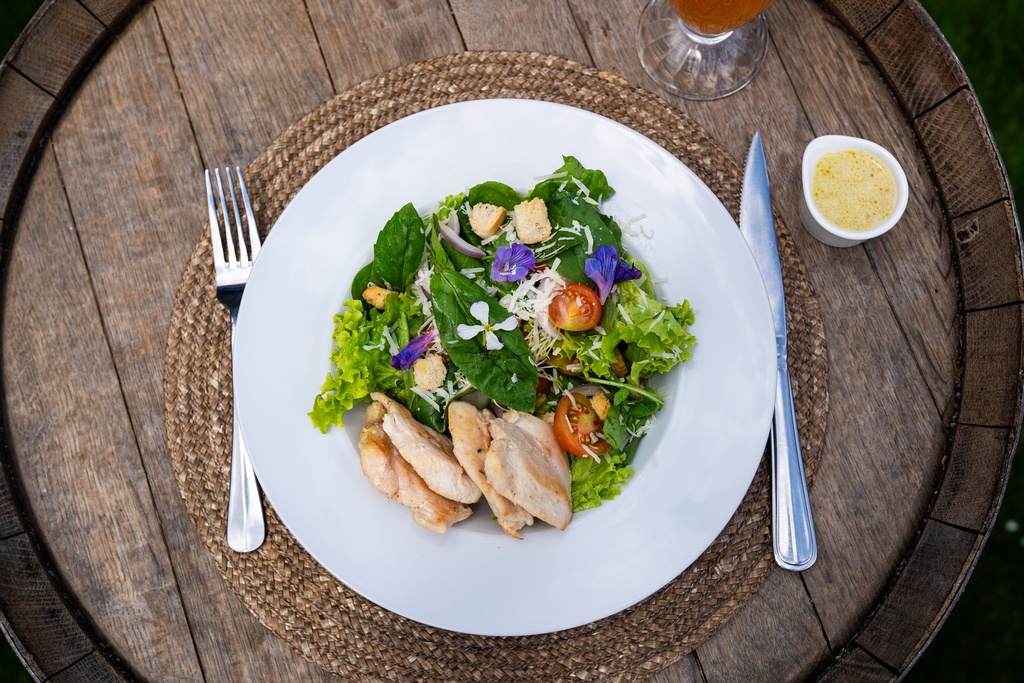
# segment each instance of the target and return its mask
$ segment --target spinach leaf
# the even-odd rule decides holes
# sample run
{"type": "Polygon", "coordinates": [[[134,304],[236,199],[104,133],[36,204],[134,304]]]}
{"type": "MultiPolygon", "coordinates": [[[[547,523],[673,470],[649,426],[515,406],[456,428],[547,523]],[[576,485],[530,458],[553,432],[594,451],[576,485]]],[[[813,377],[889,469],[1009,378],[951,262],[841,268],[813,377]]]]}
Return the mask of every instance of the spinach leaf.
{"type": "Polygon", "coordinates": [[[554,173],[563,174],[556,178],[550,178],[539,183],[529,196],[539,196],[540,192],[545,192],[552,188],[558,189],[565,182],[565,189],[575,193],[580,189],[573,179],[579,180],[588,190],[592,199],[599,202],[605,200],[616,192],[608,183],[605,174],[599,170],[586,169],[574,156],[563,156],[563,165],[554,173]]]}
{"type": "Polygon", "coordinates": [[[435,273],[446,269],[450,269],[454,267],[443,246],[443,241],[440,237],[437,228],[437,220],[435,216],[434,221],[434,229],[431,233],[429,240],[429,247],[430,251],[429,258],[430,264],[435,273]]]}
{"type": "Polygon", "coordinates": [[[582,199],[580,188],[575,179],[585,186],[595,201],[602,201],[614,193],[602,171],[585,169],[573,156],[563,156],[563,165],[557,172],[565,175],[541,181],[530,193],[531,198],[539,197],[545,201],[551,222],[555,227],[550,238],[536,247],[535,254],[539,262],[551,263],[556,255],[560,257],[559,273],[578,282],[587,282],[584,268],[585,261],[592,253],[592,249],[601,246],[614,246],[621,251],[621,230],[612,218],[601,214],[594,205],[582,199]],[[584,231],[574,224],[587,227],[593,240],[592,247],[584,231]]]}
{"type": "Polygon", "coordinates": [[[504,347],[496,350],[486,350],[482,333],[465,340],[458,336],[457,329],[460,324],[479,325],[479,321],[471,315],[470,308],[475,302],[482,301],[488,305],[489,324],[495,324],[507,319],[510,314],[478,284],[454,270],[445,270],[434,274],[431,281],[432,302],[441,342],[456,366],[462,370],[469,382],[490,398],[509,408],[530,412],[534,407],[538,374],[537,368],[532,361],[529,348],[519,329],[508,331],[496,330],[495,333],[504,347]]]}
{"type": "Polygon", "coordinates": [[[559,225],[567,224],[572,225],[572,220],[589,229],[593,243],[587,238],[586,229],[580,229],[584,234],[576,244],[570,244],[569,248],[558,252],[559,261],[558,272],[573,282],[582,283],[590,282],[585,267],[588,258],[594,255],[594,250],[600,247],[613,247],[621,253],[623,249],[622,231],[612,220],[610,226],[592,205],[582,202],[578,205],[567,201],[562,197],[558,197],[549,207],[548,214],[556,217],[559,225]]]}
{"type": "Polygon", "coordinates": [[[631,394],[621,395],[621,390],[616,394],[614,404],[610,407],[603,426],[603,432],[607,441],[613,450],[622,452],[630,442],[635,440],[633,434],[640,432],[651,416],[655,414],[661,407],[659,403],[641,396],[631,394]]]}
{"type": "Polygon", "coordinates": [[[560,259],[558,273],[576,282],[587,282],[584,264],[598,246],[612,246],[621,251],[621,230],[613,220],[603,215],[590,203],[580,200],[575,193],[567,189],[559,190],[557,186],[546,181],[536,187],[535,196],[539,196],[545,201],[552,224],[557,226],[549,239],[540,244],[535,250],[539,262],[551,263],[557,255],[560,259]],[[589,230],[593,243],[587,238],[584,226],[589,230]]]}
{"type": "Polygon", "coordinates": [[[523,201],[518,192],[509,186],[495,181],[489,181],[474,186],[469,190],[468,201],[472,205],[482,202],[502,207],[510,211],[518,204],[523,201]]]}
{"type": "MultiPolygon", "coordinates": [[[[441,247],[448,259],[453,269],[461,271],[465,269],[482,268],[486,270],[485,263],[480,259],[464,254],[438,235],[438,241],[441,247]]],[[[435,272],[438,272],[439,268],[435,268],[435,272]]]]}
{"type": "Polygon", "coordinates": [[[412,281],[421,263],[425,245],[425,228],[422,220],[412,203],[408,203],[396,212],[387,222],[381,231],[374,246],[374,272],[391,290],[404,291],[412,281]]]}
{"type": "Polygon", "coordinates": [[[538,263],[550,263],[554,257],[575,246],[585,239],[576,228],[569,226],[555,225],[549,238],[542,242],[534,248],[534,254],[538,263]]]}
{"type": "Polygon", "coordinates": [[[374,263],[371,262],[358,271],[353,280],[351,288],[351,293],[352,299],[361,300],[363,293],[369,285],[375,280],[374,263]]]}

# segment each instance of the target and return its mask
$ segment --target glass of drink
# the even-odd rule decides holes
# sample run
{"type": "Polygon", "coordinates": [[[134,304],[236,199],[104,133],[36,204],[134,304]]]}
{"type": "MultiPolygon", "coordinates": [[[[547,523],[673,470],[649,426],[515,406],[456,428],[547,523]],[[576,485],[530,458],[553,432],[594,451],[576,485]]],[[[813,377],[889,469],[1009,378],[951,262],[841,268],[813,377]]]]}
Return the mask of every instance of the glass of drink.
{"type": "Polygon", "coordinates": [[[649,75],[669,90],[688,99],[703,100],[716,99],[734,93],[749,83],[760,67],[767,53],[768,41],[767,23],[761,12],[774,0],[650,0],[641,14],[637,34],[638,47],[641,61],[649,75]]]}

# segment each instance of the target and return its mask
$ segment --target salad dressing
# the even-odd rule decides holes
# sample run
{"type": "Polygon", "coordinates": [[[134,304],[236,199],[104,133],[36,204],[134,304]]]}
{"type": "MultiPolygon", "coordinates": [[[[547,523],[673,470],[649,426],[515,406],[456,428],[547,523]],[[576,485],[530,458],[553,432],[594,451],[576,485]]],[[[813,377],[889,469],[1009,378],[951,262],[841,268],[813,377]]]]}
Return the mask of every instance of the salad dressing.
{"type": "Polygon", "coordinates": [[[824,153],[815,165],[811,186],[814,203],[825,218],[838,228],[853,231],[867,231],[881,225],[893,211],[896,201],[896,183],[892,174],[878,158],[868,152],[860,150],[842,150],[824,153]]]}

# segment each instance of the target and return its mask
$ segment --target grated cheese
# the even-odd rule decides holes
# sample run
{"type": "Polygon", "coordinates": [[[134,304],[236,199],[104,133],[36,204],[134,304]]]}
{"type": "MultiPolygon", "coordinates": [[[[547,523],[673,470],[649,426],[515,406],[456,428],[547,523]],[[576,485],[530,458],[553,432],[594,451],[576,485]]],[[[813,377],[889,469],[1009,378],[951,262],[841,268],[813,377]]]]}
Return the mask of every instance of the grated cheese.
{"type": "Polygon", "coordinates": [[[579,193],[589,198],[590,194],[589,188],[576,177],[575,176],[571,178],[576,185],[579,189],[579,193]]]}
{"type": "Polygon", "coordinates": [[[382,331],[383,337],[387,341],[390,352],[392,356],[399,354],[400,348],[391,330],[388,326],[385,326],[382,331]]]}
{"type": "Polygon", "coordinates": [[[631,326],[635,324],[626,312],[622,305],[618,303],[617,308],[619,313],[622,317],[626,324],[631,326]]]}
{"type": "Polygon", "coordinates": [[[663,319],[665,314],[665,310],[663,308],[659,313],[651,322],[648,327],[647,332],[649,332],[663,319]]]}
{"type": "Polygon", "coordinates": [[[625,221],[616,221],[623,233],[631,236],[635,236],[639,233],[635,230],[634,231],[633,225],[646,218],[646,214],[641,214],[625,221]]]}
{"type": "Polygon", "coordinates": [[[505,223],[502,226],[495,234],[480,241],[482,245],[487,245],[497,240],[503,235],[507,236],[510,243],[519,241],[514,228],[514,212],[509,211],[507,214],[505,223]]]}
{"type": "Polygon", "coordinates": [[[433,408],[441,413],[441,409],[440,405],[432,394],[418,386],[414,386],[410,389],[413,392],[425,401],[429,403],[433,408]]]}

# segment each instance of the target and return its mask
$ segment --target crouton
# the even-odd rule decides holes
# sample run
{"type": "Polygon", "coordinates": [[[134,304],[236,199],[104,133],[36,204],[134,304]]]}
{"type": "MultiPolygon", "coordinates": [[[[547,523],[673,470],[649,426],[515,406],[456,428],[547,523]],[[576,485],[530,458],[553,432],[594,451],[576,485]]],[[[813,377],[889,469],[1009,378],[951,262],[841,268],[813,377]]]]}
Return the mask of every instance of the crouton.
{"type": "Polygon", "coordinates": [[[428,354],[423,358],[419,359],[415,362],[413,367],[415,380],[418,386],[425,390],[431,390],[436,389],[442,386],[446,377],[447,371],[444,361],[439,354],[428,354]]]}
{"type": "Polygon", "coordinates": [[[537,197],[532,200],[520,203],[514,209],[514,218],[515,228],[520,241],[524,244],[534,244],[542,241],[550,237],[552,230],[546,205],[541,198],[537,197]]]}
{"type": "Polygon", "coordinates": [[[364,291],[362,296],[365,301],[379,310],[384,310],[387,297],[392,293],[390,290],[374,285],[369,285],[364,291]]]}
{"type": "Polygon", "coordinates": [[[616,359],[614,363],[611,364],[610,368],[615,375],[620,378],[624,377],[629,373],[629,369],[624,360],[622,355],[618,349],[619,348],[614,349],[614,354],[616,359]]]}
{"type": "Polygon", "coordinates": [[[486,239],[496,234],[506,218],[507,212],[505,208],[482,202],[474,205],[471,210],[469,216],[469,221],[472,231],[481,238],[486,239]]]}
{"type": "Polygon", "coordinates": [[[606,419],[611,405],[605,393],[599,390],[591,399],[591,405],[598,417],[602,421],[606,419]]]}
{"type": "Polygon", "coordinates": [[[387,413],[387,409],[378,401],[373,401],[368,407],[366,411],[366,419],[368,425],[376,425],[382,423],[384,417],[387,413]]]}

